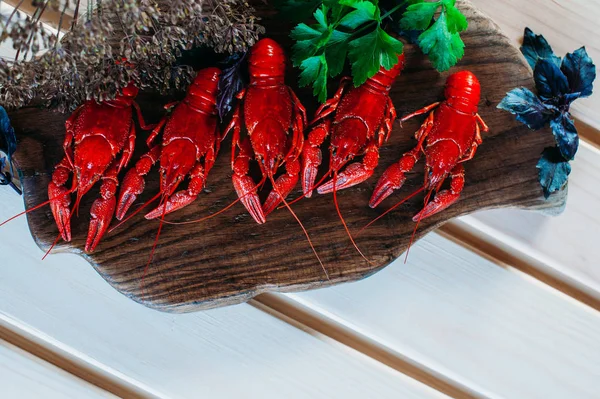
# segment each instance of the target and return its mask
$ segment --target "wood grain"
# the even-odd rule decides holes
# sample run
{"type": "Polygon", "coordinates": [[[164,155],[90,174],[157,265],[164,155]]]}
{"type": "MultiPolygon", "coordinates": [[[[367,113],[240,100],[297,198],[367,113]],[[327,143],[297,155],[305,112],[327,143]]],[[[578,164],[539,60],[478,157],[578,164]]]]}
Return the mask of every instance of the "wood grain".
{"type": "MultiPolygon", "coordinates": [[[[89,207],[97,194],[90,192],[82,202],[79,218],[72,221],[74,242],[60,245],[58,249],[82,254],[110,284],[125,295],[148,306],[165,311],[184,312],[242,302],[263,291],[294,291],[320,287],[361,279],[381,269],[399,256],[408,244],[414,225],[410,218],[421,208],[421,198],[410,201],[360,237],[359,244],[374,264],[368,264],[353,251],[346,251],[349,242],[335,212],[331,196],[321,196],[298,203],[294,208],[312,236],[317,250],[326,264],[330,280],[326,278],[294,220],[283,210],[272,215],[265,226],[256,225],[240,205],[228,212],[203,223],[184,226],[164,226],[155,258],[141,286],[142,276],[158,225],[137,216],[122,229],[106,237],[94,254],[83,254],[81,250],[87,232],[89,207]]],[[[463,36],[468,50],[459,67],[474,71],[482,82],[481,114],[491,127],[475,159],[466,164],[467,184],[459,202],[444,212],[423,222],[416,235],[420,237],[451,218],[478,210],[508,206],[539,209],[560,207],[564,202],[566,190],[546,201],[542,199],[535,166],[543,148],[553,143],[550,131],[532,132],[495,107],[507,91],[518,86],[533,87],[531,73],[520,54],[500,32],[495,24],[480,14],[466,1],[460,5],[471,22],[469,31],[463,36]]],[[[17,158],[23,174],[26,206],[30,208],[46,200],[46,189],[52,168],[62,156],[61,147],[65,117],[31,107],[13,113],[11,117],[21,141],[17,158]]],[[[380,167],[373,178],[361,186],[340,192],[339,197],[342,212],[353,230],[363,225],[422,183],[422,165],[411,173],[404,189],[384,203],[380,210],[372,210],[365,205],[381,172],[415,144],[411,137],[421,121],[416,120],[403,126],[395,125],[391,140],[382,150],[380,167]]],[[[414,47],[407,46],[407,68],[392,90],[391,96],[400,115],[441,99],[446,74],[438,75],[414,47]]],[[[184,221],[213,213],[236,199],[231,185],[228,140],[209,179],[206,191],[195,203],[173,215],[171,221],[184,221]]],[[[34,239],[44,249],[55,240],[57,232],[50,211],[46,209],[30,213],[28,218],[34,239]]],[[[160,107],[170,99],[144,94],[139,99],[147,121],[158,121],[162,113],[160,107]]],[[[270,35],[289,48],[289,26],[266,13],[265,24],[270,35]]],[[[317,105],[308,90],[297,90],[310,115],[317,105]]],[[[149,181],[140,203],[157,193],[157,178],[149,181]]],[[[288,83],[295,87],[297,72],[290,69],[288,83]]],[[[139,133],[138,153],[142,151],[144,134],[139,133]]]]}

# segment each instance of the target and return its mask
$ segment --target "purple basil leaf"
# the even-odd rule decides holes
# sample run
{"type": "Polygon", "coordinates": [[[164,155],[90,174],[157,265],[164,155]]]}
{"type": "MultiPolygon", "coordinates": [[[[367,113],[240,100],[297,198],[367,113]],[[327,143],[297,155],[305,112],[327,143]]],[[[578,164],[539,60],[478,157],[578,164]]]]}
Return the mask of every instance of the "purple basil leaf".
{"type": "Polygon", "coordinates": [[[0,105],[0,133],[1,141],[0,139],[1,146],[0,148],[6,153],[10,167],[12,176],[14,176],[14,170],[12,162],[12,156],[15,152],[17,147],[17,142],[15,132],[10,122],[10,120],[5,109],[0,105]]]}
{"type": "Polygon", "coordinates": [[[573,93],[569,93],[564,96],[564,101],[567,106],[570,106],[571,103],[577,99],[581,97],[581,93],[577,92],[573,93]]]}
{"type": "Polygon", "coordinates": [[[577,151],[579,143],[579,137],[572,118],[568,112],[564,112],[553,119],[550,123],[556,141],[559,149],[563,157],[568,160],[573,159],[577,151]]]}
{"type": "Polygon", "coordinates": [[[535,35],[529,28],[525,28],[523,44],[521,48],[521,51],[527,60],[532,69],[534,69],[539,59],[545,59],[560,67],[561,58],[555,55],[551,47],[545,38],[541,35],[535,35]]]}
{"type": "Polygon", "coordinates": [[[511,90],[496,108],[505,110],[515,115],[518,120],[532,129],[539,129],[545,125],[555,115],[555,111],[546,105],[533,93],[529,89],[521,87],[511,90]]]}
{"type": "Polygon", "coordinates": [[[574,52],[567,54],[562,63],[561,69],[568,81],[571,93],[579,93],[579,97],[587,97],[591,95],[593,91],[593,83],[596,77],[596,68],[592,60],[587,53],[585,47],[582,47],[574,52]]]}
{"type": "Polygon", "coordinates": [[[569,85],[566,77],[557,65],[556,65],[550,61],[544,59],[540,59],[537,63],[534,70],[534,77],[539,97],[543,100],[550,100],[564,95],[570,92],[569,85]]]}
{"type": "Polygon", "coordinates": [[[223,62],[229,66],[223,69],[218,83],[217,108],[221,121],[232,108],[233,97],[246,85],[246,53],[236,53],[223,62]]]}
{"type": "Polygon", "coordinates": [[[547,199],[550,195],[550,194],[559,190],[566,184],[569,175],[571,171],[571,167],[568,161],[563,158],[559,150],[555,147],[549,147],[544,149],[541,157],[537,165],[537,169],[539,169],[539,181],[542,186],[545,198],[547,199]]]}

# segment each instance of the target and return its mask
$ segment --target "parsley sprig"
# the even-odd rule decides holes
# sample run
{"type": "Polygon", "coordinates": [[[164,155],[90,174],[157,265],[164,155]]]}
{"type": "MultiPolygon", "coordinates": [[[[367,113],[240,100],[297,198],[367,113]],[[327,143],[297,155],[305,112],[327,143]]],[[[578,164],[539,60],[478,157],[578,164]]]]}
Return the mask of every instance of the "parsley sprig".
{"type": "Polygon", "coordinates": [[[367,0],[343,0],[337,1],[325,0],[313,14],[317,24],[308,25],[302,22],[293,29],[291,36],[296,42],[293,47],[292,63],[302,70],[300,77],[300,86],[306,86],[313,83],[313,92],[322,103],[327,99],[327,78],[339,75],[344,68],[346,57],[350,60],[354,84],[358,86],[374,75],[382,65],[387,69],[392,68],[398,61],[397,55],[403,52],[403,44],[385,32],[382,26],[384,17],[375,3],[367,0]]]}
{"type": "Polygon", "coordinates": [[[449,70],[464,54],[464,45],[459,34],[467,28],[467,20],[455,6],[455,0],[444,0],[433,2],[422,0],[412,0],[398,1],[383,12],[377,0],[283,0],[280,10],[285,15],[305,16],[311,11],[316,24],[299,23],[292,31],[290,36],[295,40],[292,57],[293,64],[301,69],[299,81],[301,86],[313,85],[313,94],[323,103],[327,98],[327,79],[338,76],[343,70],[347,60],[349,61],[354,85],[358,86],[377,73],[380,68],[391,69],[398,61],[398,55],[403,52],[403,43],[387,33],[385,28],[389,21],[394,27],[411,31],[420,30],[418,41],[424,53],[428,54],[431,61],[435,68],[441,71],[449,70]],[[397,14],[401,14],[401,18],[396,18],[397,14]]]}
{"type": "Polygon", "coordinates": [[[405,12],[399,26],[406,31],[423,31],[418,38],[419,45],[424,53],[428,55],[434,67],[441,72],[447,71],[463,57],[465,45],[459,34],[467,29],[468,23],[466,18],[455,5],[456,0],[443,0],[432,2],[420,1],[410,5],[405,12]],[[434,15],[439,11],[439,17],[434,20],[434,15]]]}

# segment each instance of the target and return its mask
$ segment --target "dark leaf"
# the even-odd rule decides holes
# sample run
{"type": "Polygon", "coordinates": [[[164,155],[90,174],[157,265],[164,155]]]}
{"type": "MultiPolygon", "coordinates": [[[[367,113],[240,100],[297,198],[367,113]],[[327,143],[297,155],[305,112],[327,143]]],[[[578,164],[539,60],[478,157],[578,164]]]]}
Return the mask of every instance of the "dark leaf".
{"type": "Polygon", "coordinates": [[[539,129],[545,125],[552,118],[556,111],[542,103],[540,99],[528,89],[522,87],[511,90],[497,107],[516,115],[517,120],[525,124],[532,129],[539,129]]]}
{"type": "Polygon", "coordinates": [[[537,169],[539,169],[539,181],[542,186],[545,198],[547,199],[550,195],[550,194],[559,190],[566,184],[569,175],[571,171],[571,167],[568,161],[563,158],[559,150],[555,147],[549,147],[544,150],[540,159],[537,165],[537,169]]]}
{"type": "Polygon", "coordinates": [[[559,115],[550,122],[550,125],[561,153],[564,158],[568,160],[573,159],[578,149],[579,139],[577,131],[575,127],[574,122],[569,113],[566,112],[559,115]]]}
{"type": "Polygon", "coordinates": [[[579,93],[579,97],[587,97],[591,95],[593,90],[593,83],[596,77],[596,68],[592,60],[588,55],[584,46],[574,52],[567,54],[562,63],[561,70],[566,77],[567,78],[571,93],[579,93]]]}
{"type": "Polygon", "coordinates": [[[416,30],[403,30],[397,26],[396,25],[391,29],[397,34],[403,37],[411,44],[419,44],[419,37],[423,32],[424,31],[416,30]]]}
{"type": "Polygon", "coordinates": [[[7,154],[8,160],[10,166],[11,174],[14,175],[14,170],[12,162],[12,156],[15,152],[17,147],[17,142],[15,132],[10,122],[10,120],[5,109],[0,105],[0,134],[2,146],[0,148],[7,154]]]}
{"type": "Polygon", "coordinates": [[[564,96],[564,102],[568,105],[570,106],[571,103],[577,99],[581,97],[580,93],[576,92],[577,93],[569,93],[564,96]]]}
{"type": "Polygon", "coordinates": [[[293,22],[300,22],[310,18],[315,10],[322,2],[322,0],[278,0],[273,3],[279,11],[279,16],[293,22]]]}
{"type": "Polygon", "coordinates": [[[521,51],[527,60],[532,69],[534,69],[539,59],[545,59],[560,67],[560,63],[561,59],[554,54],[551,47],[545,38],[541,35],[535,35],[529,28],[525,28],[523,44],[521,48],[521,51]]]}
{"type": "Polygon", "coordinates": [[[569,85],[566,77],[560,69],[560,68],[550,61],[541,58],[536,65],[534,71],[534,77],[538,94],[543,100],[547,100],[562,96],[569,93],[569,85]]]}
{"type": "Polygon", "coordinates": [[[218,83],[217,108],[221,120],[223,120],[224,116],[231,110],[233,98],[246,84],[246,65],[245,61],[247,53],[238,53],[229,57],[224,63],[229,66],[223,69],[218,83]]]}
{"type": "MultiPolygon", "coordinates": [[[[423,30],[405,29],[401,28],[401,22],[405,12],[410,5],[419,2],[415,0],[411,0],[391,14],[386,17],[385,22],[389,23],[388,25],[393,32],[405,38],[410,44],[418,44],[418,36],[423,33],[423,30]]],[[[396,2],[384,1],[380,1],[381,14],[384,15],[388,14],[388,9],[392,9],[396,6],[396,2]],[[384,8],[382,3],[386,3],[384,8]]],[[[435,22],[435,18],[433,18],[431,22],[435,22]]]]}

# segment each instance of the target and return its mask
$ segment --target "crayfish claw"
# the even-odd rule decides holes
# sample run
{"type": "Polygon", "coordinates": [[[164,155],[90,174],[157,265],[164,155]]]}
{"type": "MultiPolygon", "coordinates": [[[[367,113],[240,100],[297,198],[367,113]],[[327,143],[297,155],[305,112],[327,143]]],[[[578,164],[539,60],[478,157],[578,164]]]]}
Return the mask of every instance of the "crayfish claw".
{"type": "Polygon", "coordinates": [[[399,163],[392,164],[383,174],[378,181],[368,205],[372,208],[376,207],[396,190],[401,188],[406,179],[405,174],[405,168],[402,167],[402,162],[397,162],[399,163]]]}
{"type": "Polygon", "coordinates": [[[138,174],[135,168],[128,171],[123,181],[122,187],[119,194],[118,204],[116,214],[117,220],[122,220],[131,206],[137,198],[137,196],[143,192],[145,184],[143,177],[138,174]]]}
{"type": "Polygon", "coordinates": [[[58,185],[51,181],[48,186],[48,193],[50,201],[50,206],[56,223],[63,240],[68,242],[71,241],[71,234],[70,223],[71,211],[69,207],[71,200],[68,192],[70,191],[66,187],[58,185]]]}
{"type": "Polygon", "coordinates": [[[158,207],[147,214],[145,216],[146,219],[153,219],[161,217],[164,213],[165,215],[180,209],[188,205],[197,199],[197,195],[190,195],[185,189],[174,194],[169,198],[167,200],[165,204],[158,207]]]}
{"type": "Polygon", "coordinates": [[[97,199],[93,204],[90,211],[91,217],[85,248],[85,252],[92,252],[97,246],[107,230],[114,213],[116,205],[116,200],[114,196],[107,199],[101,198],[97,199]]]}
{"type": "Polygon", "coordinates": [[[413,221],[416,222],[424,219],[444,210],[457,201],[461,193],[455,193],[450,190],[445,190],[438,193],[433,200],[426,205],[423,210],[413,217],[413,221]]]}
{"type": "Polygon", "coordinates": [[[248,176],[241,176],[234,174],[232,180],[237,194],[240,200],[257,223],[262,224],[266,223],[266,218],[261,205],[260,200],[256,191],[256,186],[253,180],[248,176]]]}
{"type": "Polygon", "coordinates": [[[291,174],[293,175],[285,174],[287,175],[282,175],[275,181],[276,187],[269,194],[266,201],[262,208],[265,216],[268,215],[277,208],[278,205],[286,198],[296,185],[298,181],[298,174],[291,174]]]}

